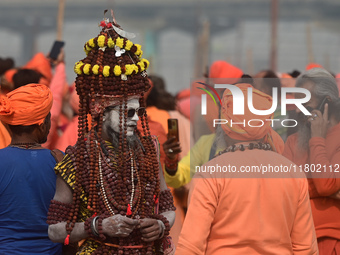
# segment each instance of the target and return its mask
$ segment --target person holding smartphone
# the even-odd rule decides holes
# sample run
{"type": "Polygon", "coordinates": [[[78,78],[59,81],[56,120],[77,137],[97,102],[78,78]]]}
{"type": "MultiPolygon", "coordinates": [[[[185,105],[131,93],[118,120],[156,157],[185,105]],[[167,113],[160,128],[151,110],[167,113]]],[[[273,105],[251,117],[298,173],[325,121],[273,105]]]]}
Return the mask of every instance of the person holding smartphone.
{"type": "MultiPolygon", "coordinates": [[[[306,116],[297,109],[299,117],[298,122],[298,132],[288,137],[283,155],[299,166],[299,170],[305,172],[308,178],[309,188],[309,193],[312,211],[320,253],[320,255],[329,254],[336,254],[332,252],[340,249],[340,202],[338,199],[338,193],[340,189],[340,177],[339,173],[340,155],[340,118],[339,114],[340,108],[340,104],[339,93],[336,81],[332,75],[325,70],[320,68],[313,68],[300,76],[297,81],[295,86],[307,89],[311,92],[311,99],[304,106],[311,112],[311,116],[306,116]]],[[[301,95],[297,94],[296,99],[301,95]]]]}

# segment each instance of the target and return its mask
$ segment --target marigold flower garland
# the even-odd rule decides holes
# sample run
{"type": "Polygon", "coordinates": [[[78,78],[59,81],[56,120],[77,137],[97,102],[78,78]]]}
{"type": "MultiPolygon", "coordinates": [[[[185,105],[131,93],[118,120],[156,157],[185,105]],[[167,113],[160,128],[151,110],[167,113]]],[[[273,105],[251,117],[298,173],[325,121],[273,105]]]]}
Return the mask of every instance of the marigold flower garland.
{"type": "Polygon", "coordinates": [[[115,45],[119,47],[128,51],[130,51],[140,58],[142,57],[143,52],[141,49],[141,45],[137,44],[134,44],[129,40],[125,38],[118,37],[113,39],[110,37],[111,38],[107,38],[103,35],[101,35],[95,38],[92,38],[85,43],[84,50],[86,52],[86,56],[94,47],[98,46],[100,48],[106,47],[106,46],[110,48],[114,48],[115,45]]]}
{"type": "Polygon", "coordinates": [[[141,59],[137,64],[128,64],[124,65],[125,72],[122,71],[122,67],[118,65],[115,65],[112,69],[111,67],[107,65],[103,66],[97,64],[93,66],[90,64],[85,64],[81,61],[76,62],[74,69],[75,73],[79,75],[83,74],[88,75],[94,74],[97,75],[101,73],[105,76],[103,77],[108,77],[111,75],[120,76],[121,74],[130,75],[139,73],[147,69],[149,65],[149,61],[145,59],[141,59]]]}

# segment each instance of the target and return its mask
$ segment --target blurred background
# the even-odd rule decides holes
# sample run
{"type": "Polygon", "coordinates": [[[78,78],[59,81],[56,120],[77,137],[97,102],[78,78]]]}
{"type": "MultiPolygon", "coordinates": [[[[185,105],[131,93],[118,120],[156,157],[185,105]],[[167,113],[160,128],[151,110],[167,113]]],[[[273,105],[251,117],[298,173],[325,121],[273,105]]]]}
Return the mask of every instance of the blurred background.
{"type": "MultiPolygon", "coordinates": [[[[75,77],[73,70],[74,63],[85,57],[83,46],[87,40],[98,35],[100,29],[98,25],[103,18],[104,9],[114,9],[117,22],[125,31],[136,33],[137,37],[131,41],[141,44],[145,57],[152,63],[147,71],[164,77],[168,91],[174,94],[180,90],[190,86],[190,79],[203,76],[213,61],[224,60],[242,69],[244,73],[254,74],[263,69],[270,69],[280,72],[290,72],[295,69],[303,71],[308,63],[316,62],[335,74],[340,72],[340,0],[334,0],[156,0],[16,0],[0,0],[0,58],[13,57],[16,66],[24,65],[37,51],[48,54],[55,39],[65,40],[65,58],[68,82],[72,83],[75,77]]],[[[110,16],[108,11],[106,17],[110,16]]]]}

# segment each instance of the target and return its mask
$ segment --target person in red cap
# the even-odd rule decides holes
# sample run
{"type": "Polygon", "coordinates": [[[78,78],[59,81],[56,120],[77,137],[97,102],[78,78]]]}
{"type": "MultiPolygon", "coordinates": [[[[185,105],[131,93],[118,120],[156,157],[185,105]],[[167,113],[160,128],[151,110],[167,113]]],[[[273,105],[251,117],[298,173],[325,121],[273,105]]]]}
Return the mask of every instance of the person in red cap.
{"type": "MultiPolygon", "coordinates": [[[[226,148],[218,156],[202,166],[197,168],[189,194],[189,207],[179,240],[176,254],[194,254],[219,255],[230,254],[318,254],[317,244],[311,212],[308,194],[308,184],[302,173],[283,173],[250,171],[261,166],[289,166],[293,163],[279,154],[272,151],[272,146],[265,140],[271,129],[270,124],[263,121],[269,119],[272,114],[262,115],[256,115],[250,112],[245,103],[245,113],[241,115],[233,115],[233,98],[230,90],[225,90],[222,101],[221,118],[229,121],[217,130],[218,141],[226,148]],[[246,123],[251,119],[254,126],[246,126],[242,124],[244,119],[246,123]]],[[[272,104],[272,98],[256,89],[252,89],[253,107],[260,110],[268,109],[272,104]]],[[[247,100],[247,91],[252,88],[249,84],[236,84],[247,100]]]]}
{"type": "Polygon", "coordinates": [[[0,120],[8,126],[12,136],[11,143],[5,148],[0,150],[0,160],[1,164],[0,181],[0,254],[61,254],[62,245],[53,243],[48,237],[47,213],[50,202],[54,195],[56,187],[56,175],[53,169],[57,160],[50,150],[42,148],[41,144],[45,142],[50,128],[50,111],[52,104],[52,93],[45,85],[37,84],[30,84],[18,88],[5,95],[0,95],[0,120]]]}

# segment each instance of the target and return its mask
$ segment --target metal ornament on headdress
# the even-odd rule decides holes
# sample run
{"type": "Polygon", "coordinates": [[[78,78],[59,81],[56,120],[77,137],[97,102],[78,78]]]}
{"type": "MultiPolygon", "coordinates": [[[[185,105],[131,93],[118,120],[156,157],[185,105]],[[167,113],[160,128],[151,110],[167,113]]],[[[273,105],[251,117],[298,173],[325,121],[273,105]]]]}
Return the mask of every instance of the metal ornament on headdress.
{"type": "MultiPolygon", "coordinates": [[[[127,76],[125,74],[121,74],[121,79],[125,81],[127,80],[127,76]]],[[[143,77],[145,77],[144,75],[143,77]]]]}
{"type": "Polygon", "coordinates": [[[112,25],[114,30],[121,36],[126,38],[131,39],[135,38],[137,36],[133,33],[127,32],[123,30],[122,30],[114,25],[112,25]]]}
{"type": "Polygon", "coordinates": [[[114,48],[116,52],[115,55],[117,57],[119,57],[126,52],[125,49],[121,49],[119,46],[115,45],[114,48]]]}
{"type": "Polygon", "coordinates": [[[127,38],[128,39],[132,39],[136,37],[137,36],[133,33],[127,32],[119,28],[114,25],[115,24],[117,24],[116,21],[113,10],[111,8],[111,15],[114,23],[113,25],[112,23],[112,27],[116,32],[116,33],[123,37],[127,38]]]}

